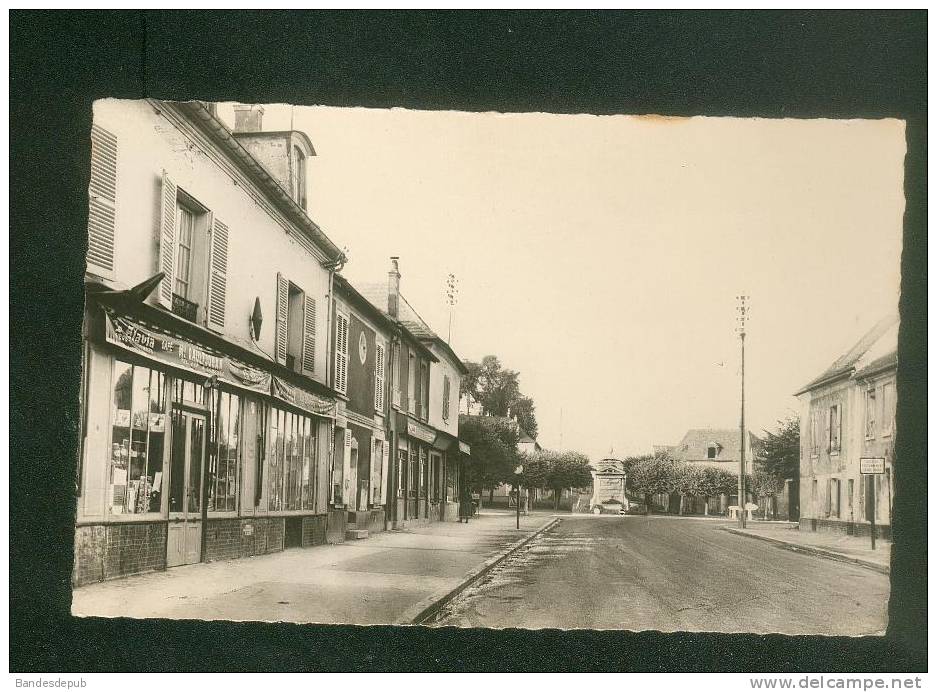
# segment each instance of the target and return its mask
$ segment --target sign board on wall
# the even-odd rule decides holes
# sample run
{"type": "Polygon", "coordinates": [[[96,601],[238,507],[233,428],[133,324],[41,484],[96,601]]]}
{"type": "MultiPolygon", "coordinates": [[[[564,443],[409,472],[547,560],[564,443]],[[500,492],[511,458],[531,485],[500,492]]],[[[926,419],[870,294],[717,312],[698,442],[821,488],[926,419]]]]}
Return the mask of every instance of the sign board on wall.
{"type": "Polygon", "coordinates": [[[860,458],[860,474],[874,474],[876,475],[885,473],[885,458],[860,458]]]}
{"type": "Polygon", "coordinates": [[[418,439],[428,443],[433,443],[436,438],[436,431],[417,422],[409,419],[407,421],[407,434],[418,439]]]}

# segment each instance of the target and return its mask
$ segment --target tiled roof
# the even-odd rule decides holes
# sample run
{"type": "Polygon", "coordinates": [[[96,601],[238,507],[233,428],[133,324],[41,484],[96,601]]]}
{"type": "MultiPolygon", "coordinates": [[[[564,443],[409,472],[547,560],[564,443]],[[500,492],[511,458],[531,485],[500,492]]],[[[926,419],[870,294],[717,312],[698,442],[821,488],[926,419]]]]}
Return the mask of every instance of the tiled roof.
{"type": "MultiPolygon", "coordinates": [[[[671,453],[675,459],[683,461],[737,462],[740,458],[740,435],[738,429],[692,429],[687,431],[682,441],[672,448],[671,453]],[[715,445],[717,454],[715,459],[708,459],[708,448],[715,445]]],[[[746,451],[746,456],[751,458],[752,454],[760,448],[762,440],[752,433],[748,431],[749,445],[746,451]]]]}
{"type": "Polygon", "coordinates": [[[897,356],[897,343],[898,319],[897,314],[891,314],[884,318],[870,330],[848,351],[834,361],[832,365],[817,377],[797,391],[795,395],[801,394],[823,383],[869,368],[872,362],[897,356]]]}

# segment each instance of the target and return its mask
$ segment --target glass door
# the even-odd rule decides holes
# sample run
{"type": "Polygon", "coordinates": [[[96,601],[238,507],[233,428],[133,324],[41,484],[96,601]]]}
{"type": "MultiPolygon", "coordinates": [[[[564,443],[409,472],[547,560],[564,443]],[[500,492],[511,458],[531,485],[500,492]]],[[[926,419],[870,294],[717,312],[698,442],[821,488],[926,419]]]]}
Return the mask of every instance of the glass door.
{"type": "Polygon", "coordinates": [[[200,562],[201,537],[202,467],[204,462],[206,430],[206,419],[204,415],[176,409],[172,415],[172,440],[170,466],[169,521],[167,540],[167,567],[200,562]]]}

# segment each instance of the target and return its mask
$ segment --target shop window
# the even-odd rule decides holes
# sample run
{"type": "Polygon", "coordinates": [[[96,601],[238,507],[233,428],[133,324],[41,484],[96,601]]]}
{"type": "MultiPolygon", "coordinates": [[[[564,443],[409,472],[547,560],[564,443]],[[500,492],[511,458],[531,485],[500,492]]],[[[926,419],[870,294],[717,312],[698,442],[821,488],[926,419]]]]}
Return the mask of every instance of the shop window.
{"type": "Polygon", "coordinates": [[[397,471],[397,498],[403,498],[405,490],[404,475],[404,471],[408,466],[408,454],[406,450],[398,450],[397,471]]]}
{"type": "Polygon", "coordinates": [[[421,448],[419,456],[419,497],[424,499],[427,495],[429,467],[427,461],[426,450],[421,448]]]}
{"type": "Polygon", "coordinates": [[[164,373],[118,360],[115,363],[112,408],[111,456],[107,491],[107,503],[109,512],[114,515],[160,513],[166,422],[166,379],[164,373]]]}
{"type": "Polygon", "coordinates": [[[209,455],[208,482],[208,511],[231,512],[237,509],[240,424],[240,397],[234,394],[213,390],[210,396],[213,428],[209,455]]]}
{"type": "Polygon", "coordinates": [[[409,476],[408,483],[408,493],[410,498],[418,498],[419,472],[419,458],[418,453],[415,449],[410,452],[409,476]]]}
{"type": "Polygon", "coordinates": [[[273,511],[294,511],[314,508],[314,480],[316,460],[314,423],[310,417],[272,406],[270,429],[270,450],[268,454],[268,510],[273,511]]]}

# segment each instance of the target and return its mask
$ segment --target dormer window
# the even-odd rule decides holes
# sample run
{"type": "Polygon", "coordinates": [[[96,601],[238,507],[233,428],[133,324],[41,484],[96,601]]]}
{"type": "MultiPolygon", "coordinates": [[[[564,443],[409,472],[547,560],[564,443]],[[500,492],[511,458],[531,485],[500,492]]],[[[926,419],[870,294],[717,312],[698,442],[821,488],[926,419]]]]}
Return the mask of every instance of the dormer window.
{"type": "Polygon", "coordinates": [[[720,445],[716,443],[711,443],[707,449],[707,459],[716,459],[718,456],[721,449],[720,445]]]}
{"type": "Polygon", "coordinates": [[[293,171],[292,190],[294,199],[304,210],[307,208],[306,191],[306,158],[304,153],[298,146],[294,146],[292,150],[293,151],[292,162],[293,171]]]}

